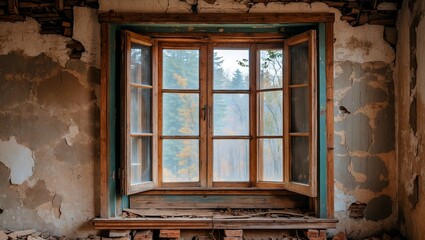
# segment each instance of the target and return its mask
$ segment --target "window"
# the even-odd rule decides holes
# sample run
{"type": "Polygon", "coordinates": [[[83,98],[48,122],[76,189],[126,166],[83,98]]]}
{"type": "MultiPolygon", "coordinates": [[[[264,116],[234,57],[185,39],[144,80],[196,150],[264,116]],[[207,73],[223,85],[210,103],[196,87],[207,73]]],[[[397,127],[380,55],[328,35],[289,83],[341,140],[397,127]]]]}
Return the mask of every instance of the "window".
{"type": "Polygon", "coordinates": [[[310,30],[304,33],[284,39],[241,39],[236,36],[225,39],[179,39],[163,36],[159,38],[142,36],[128,31],[123,32],[123,47],[122,107],[122,155],[124,171],[123,184],[126,195],[153,189],[195,188],[206,189],[227,188],[250,189],[286,189],[312,197],[317,197],[317,141],[316,46],[316,30],[310,30]]]}

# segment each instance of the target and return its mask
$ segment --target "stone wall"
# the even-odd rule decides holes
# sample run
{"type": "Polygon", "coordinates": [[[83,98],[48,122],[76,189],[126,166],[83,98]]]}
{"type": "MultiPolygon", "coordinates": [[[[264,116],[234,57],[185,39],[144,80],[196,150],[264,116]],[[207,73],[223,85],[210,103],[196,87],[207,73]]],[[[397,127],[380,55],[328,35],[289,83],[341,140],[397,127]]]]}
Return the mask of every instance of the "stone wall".
{"type": "Polygon", "coordinates": [[[397,47],[396,75],[397,117],[397,142],[399,165],[398,163],[399,183],[398,187],[399,205],[399,220],[400,230],[411,239],[422,239],[424,235],[423,220],[422,218],[425,214],[425,163],[424,142],[425,126],[424,122],[425,116],[425,67],[425,24],[425,1],[404,1],[402,11],[400,9],[398,23],[399,39],[397,47]]]}
{"type": "MultiPolygon", "coordinates": [[[[0,196],[0,208],[4,210],[0,215],[0,227],[17,228],[43,228],[58,234],[81,236],[91,231],[89,220],[99,213],[98,187],[99,139],[99,75],[99,28],[96,22],[96,11],[86,8],[76,8],[73,37],[82,43],[86,49],[81,60],[69,60],[65,45],[71,39],[53,35],[40,35],[37,23],[31,19],[21,23],[0,23],[0,66],[9,66],[0,68],[0,90],[4,93],[0,97],[0,187],[6,190],[0,196]]],[[[198,13],[213,12],[248,12],[252,13],[287,12],[331,12],[336,13],[335,34],[335,215],[340,221],[337,229],[350,233],[349,237],[361,237],[380,230],[394,228],[397,216],[397,164],[395,156],[394,117],[394,92],[393,73],[395,52],[384,39],[384,27],[369,25],[353,27],[340,19],[341,13],[323,3],[256,3],[251,6],[235,1],[218,0],[210,2],[198,0],[197,9],[198,13]]],[[[100,11],[182,12],[192,14],[192,5],[184,1],[174,0],[153,2],[128,0],[122,1],[100,0],[100,11]]]]}

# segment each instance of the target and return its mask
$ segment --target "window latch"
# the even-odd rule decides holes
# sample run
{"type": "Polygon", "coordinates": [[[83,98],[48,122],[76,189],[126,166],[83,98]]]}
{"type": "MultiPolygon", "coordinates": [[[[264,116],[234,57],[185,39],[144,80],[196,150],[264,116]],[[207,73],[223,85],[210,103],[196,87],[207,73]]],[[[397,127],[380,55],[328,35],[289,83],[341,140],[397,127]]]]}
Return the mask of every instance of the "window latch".
{"type": "Polygon", "coordinates": [[[206,105],[205,104],[201,110],[203,111],[203,119],[205,122],[208,112],[208,106],[206,105]]]}

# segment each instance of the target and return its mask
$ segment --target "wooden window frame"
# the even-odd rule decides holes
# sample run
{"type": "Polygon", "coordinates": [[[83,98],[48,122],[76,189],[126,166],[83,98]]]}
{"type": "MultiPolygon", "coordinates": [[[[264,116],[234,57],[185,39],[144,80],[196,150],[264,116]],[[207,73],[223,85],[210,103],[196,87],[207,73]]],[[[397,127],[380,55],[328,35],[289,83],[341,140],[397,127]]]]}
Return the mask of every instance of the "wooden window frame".
{"type": "Polygon", "coordinates": [[[107,217],[112,216],[121,211],[117,203],[126,201],[124,197],[119,197],[111,187],[114,184],[110,177],[114,178],[113,164],[111,164],[111,149],[110,145],[111,135],[110,128],[111,122],[109,106],[111,102],[110,86],[109,85],[110,78],[114,73],[110,68],[112,62],[110,53],[112,48],[110,44],[111,30],[115,31],[116,24],[137,23],[168,23],[166,24],[179,23],[249,23],[253,24],[274,23],[323,23],[325,27],[326,63],[325,69],[326,81],[326,126],[328,130],[326,133],[326,158],[325,162],[327,179],[324,190],[326,198],[327,216],[329,217],[333,216],[333,126],[332,118],[333,114],[332,108],[333,70],[332,45],[333,47],[333,29],[332,29],[334,18],[333,14],[324,13],[310,14],[270,14],[266,15],[262,14],[247,14],[243,16],[232,14],[199,14],[195,15],[185,14],[132,14],[108,13],[99,15],[99,19],[102,24],[101,31],[102,38],[101,47],[101,57],[102,61],[101,76],[101,168],[101,217],[107,217]]]}

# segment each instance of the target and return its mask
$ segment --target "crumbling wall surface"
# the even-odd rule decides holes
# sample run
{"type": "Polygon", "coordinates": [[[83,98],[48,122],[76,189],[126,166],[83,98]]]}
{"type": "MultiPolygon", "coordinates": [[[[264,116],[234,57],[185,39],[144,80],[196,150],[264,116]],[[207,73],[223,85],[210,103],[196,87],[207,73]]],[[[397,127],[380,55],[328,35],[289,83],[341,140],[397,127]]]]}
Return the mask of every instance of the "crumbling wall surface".
{"type": "Polygon", "coordinates": [[[396,72],[397,106],[397,142],[399,165],[399,223],[401,231],[410,239],[424,239],[425,230],[423,222],[423,217],[425,213],[425,156],[424,152],[425,116],[425,15],[425,1],[403,1],[403,7],[399,13],[398,26],[399,36],[397,48],[396,72]]]}
{"type": "MultiPolygon", "coordinates": [[[[0,229],[33,229],[49,232],[56,235],[81,236],[93,231],[90,221],[98,212],[99,206],[98,178],[99,160],[99,72],[98,59],[99,55],[95,47],[87,47],[87,56],[82,61],[68,58],[66,45],[71,39],[56,35],[39,35],[39,24],[34,19],[28,19],[24,22],[10,23],[0,23],[0,178],[0,229]]],[[[98,23],[93,21],[96,17],[96,10],[81,8],[76,13],[76,19],[85,20],[93,24],[85,24],[98,39],[99,31],[98,23]]]]}
{"type": "MultiPolygon", "coordinates": [[[[69,39],[52,35],[46,37],[38,34],[38,27],[32,19],[22,23],[0,23],[0,65],[0,80],[0,119],[0,150],[7,149],[0,154],[0,207],[3,211],[0,215],[0,226],[15,228],[43,228],[59,234],[81,235],[90,228],[88,222],[98,211],[98,189],[97,185],[99,133],[98,82],[98,26],[89,10],[81,9],[80,15],[75,17],[79,24],[75,24],[74,35],[86,48],[81,60],[68,60],[65,47],[69,39]],[[11,160],[16,153],[20,156],[19,164],[11,160]],[[22,26],[27,30],[23,32],[15,30],[22,26]],[[24,35],[32,37],[30,42],[26,42],[24,35]]],[[[117,1],[109,0],[100,0],[100,11],[177,12],[190,14],[194,12],[270,13],[299,12],[332,12],[336,14],[334,59],[335,66],[335,215],[340,221],[337,230],[346,231],[350,237],[360,238],[373,232],[394,227],[397,215],[396,187],[397,183],[394,136],[394,92],[393,79],[394,51],[384,39],[384,27],[368,25],[353,27],[341,20],[339,12],[323,3],[256,3],[247,5],[240,1],[214,0],[187,1],[173,0],[144,1],[126,0],[117,1]]]]}
{"type": "Polygon", "coordinates": [[[371,25],[352,27],[346,22],[340,20],[341,15],[336,9],[330,8],[325,3],[292,3],[286,4],[277,2],[250,4],[245,4],[234,1],[217,0],[213,1],[161,1],[154,7],[133,0],[121,1],[119,5],[111,0],[100,0],[100,11],[135,12],[139,11],[154,12],[191,12],[250,13],[266,13],[277,12],[281,13],[300,12],[331,12],[336,13],[334,54],[335,66],[335,177],[335,215],[339,222],[337,231],[345,231],[353,238],[359,238],[382,230],[395,228],[397,213],[397,203],[396,199],[397,179],[395,151],[394,92],[393,72],[395,56],[394,50],[384,39],[384,27],[371,25]]]}

